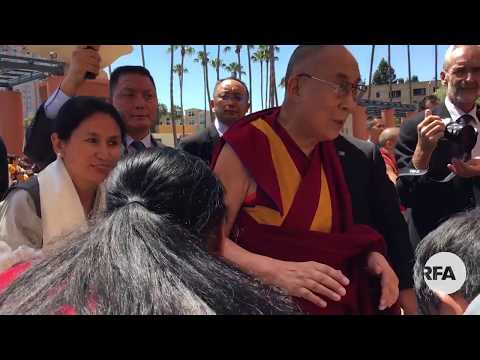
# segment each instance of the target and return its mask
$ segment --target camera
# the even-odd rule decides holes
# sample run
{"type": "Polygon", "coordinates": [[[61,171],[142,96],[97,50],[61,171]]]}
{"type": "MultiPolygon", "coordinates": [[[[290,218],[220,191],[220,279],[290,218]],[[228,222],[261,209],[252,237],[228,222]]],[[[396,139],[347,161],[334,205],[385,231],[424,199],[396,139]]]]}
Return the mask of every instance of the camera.
{"type": "Polygon", "coordinates": [[[470,156],[471,151],[475,146],[477,142],[478,132],[476,128],[471,125],[465,123],[461,121],[459,122],[451,121],[451,119],[444,119],[443,121],[447,123],[444,135],[445,138],[453,144],[453,152],[452,156],[464,160],[468,160],[470,156]]]}

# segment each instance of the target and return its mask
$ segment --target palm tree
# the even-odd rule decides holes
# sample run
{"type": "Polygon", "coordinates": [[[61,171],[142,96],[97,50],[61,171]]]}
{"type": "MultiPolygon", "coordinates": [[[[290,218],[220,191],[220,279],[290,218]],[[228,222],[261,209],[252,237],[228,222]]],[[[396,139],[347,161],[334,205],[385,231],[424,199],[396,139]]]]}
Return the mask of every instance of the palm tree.
{"type": "Polygon", "coordinates": [[[170,46],[167,51],[170,52],[171,56],[171,63],[170,82],[170,86],[171,112],[172,130],[174,141],[174,147],[176,147],[177,141],[176,129],[175,114],[174,104],[173,87],[174,62],[174,54],[176,50],[178,47],[178,45],[170,45],[170,46]]]}
{"type": "Polygon", "coordinates": [[[389,90],[389,95],[390,103],[392,100],[392,85],[391,66],[391,47],[392,46],[388,45],[388,72],[389,90]]]}
{"type": "Polygon", "coordinates": [[[188,69],[184,68],[182,64],[176,64],[173,71],[178,75],[180,90],[181,113],[182,132],[182,136],[185,136],[184,111],[183,106],[183,74],[188,73],[188,69]]]}
{"type": "Polygon", "coordinates": [[[216,59],[212,59],[210,62],[210,64],[216,71],[217,77],[217,81],[221,80],[220,79],[220,68],[224,66],[223,60],[217,57],[216,59]]]}
{"type": "Polygon", "coordinates": [[[229,65],[225,65],[223,66],[225,70],[231,74],[231,77],[237,78],[239,74],[246,74],[242,69],[241,65],[240,65],[237,63],[230,63],[229,65]]]}
{"type": "MultiPolygon", "coordinates": [[[[238,64],[240,69],[242,68],[241,63],[241,59],[240,55],[243,45],[235,45],[235,53],[237,54],[238,64]]],[[[239,78],[241,81],[241,72],[239,72],[239,78]]]]}
{"type": "Polygon", "coordinates": [[[371,57],[370,62],[370,69],[369,80],[368,95],[368,99],[370,102],[371,96],[371,89],[372,79],[373,63],[374,59],[375,45],[372,45],[371,57]]]}
{"type": "Polygon", "coordinates": [[[263,62],[264,60],[261,49],[259,49],[255,52],[254,52],[251,58],[254,63],[259,62],[260,64],[260,70],[261,74],[260,79],[260,87],[261,103],[262,109],[264,108],[263,93],[263,62]]]}
{"type": "Polygon", "coordinates": [[[183,136],[185,135],[184,130],[184,119],[183,98],[183,85],[184,73],[188,72],[188,71],[184,66],[184,60],[186,56],[190,56],[194,54],[195,51],[194,48],[188,45],[179,45],[180,46],[181,60],[181,69],[179,73],[180,88],[181,106],[181,114],[182,126],[183,136]]]}
{"type": "Polygon", "coordinates": [[[438,75],[438,67],[437,69],[438,63],[438,45],[433,46],[435,47],[435,71],[435,83],[434,87],[435,89],[437,85],[438,75]]]}
{"type": "Polygon", "coordinates": [[[279,47],[275,45],[269,45],[267,54],[269,59],[270,65],[270,107],[278,106],[278,98],[276,89],[275,68],[275,61],[278,61],[278,57],[275,56],[275,52],[279,52],[279,47]]]}
{"type": "MultiPolygon", "coordinates": [[[[206,50],[206,45],[202,45],[204,50],[197,53],[197,58],[193,61],[200,63],[202,66],[204,77],[204,87],[206,90],[208,99],[210,99],[210,95],[208,79],[208,68],[209,60],[208,56],[209,54],[206,50]]],[[[210,115],[210,119],[212,123],[213,121],[213,116],[211,107],[209,105],[210,115]]],[[[206,122],[205,125],[206,127],[206,122]]]]}
{"type": "Polygon", "coordinates": [[[220,79],[220,67],[222,66],[222,62],[220,58],[220,55],[221,45],[218,45],[217,48],[217,57],[216,59],[211,61],[211,65],[216,69],[217,79],[218,82],[220,79]]]}
{"type": "Polygon", "coordinates": [[[269,81],[268,83],[269,75],[269,59],[270,61],[268,54],[268,45],[259,45],[263,59],[265,62],[265,106],[267,109],[268,105],[268,95],[269,81]]]}
{"type": "Polygon", "coordinates": [[[250,114],[252,111],[252,86],[251,67],[251,55],[250,51],[255,49],[255,45],[247,45],[248,66],[249,76],[249,91],[250,99],[249,97],[250,109],[250,114]]]}
{"type": "Polygon", "coordinates": [[[144,50],[143,45],[140,45],[141,51],[142,62],[142,66],[145,67],[145,63],[144,50]]]}
{"type": "Polygon", "coordinates": [[[408,68],[409,86],[409,103],[412,104],[412,89],[411,74],[411,70],[410,53],[410,45],[407,45],[407,50],[408,68]]]}

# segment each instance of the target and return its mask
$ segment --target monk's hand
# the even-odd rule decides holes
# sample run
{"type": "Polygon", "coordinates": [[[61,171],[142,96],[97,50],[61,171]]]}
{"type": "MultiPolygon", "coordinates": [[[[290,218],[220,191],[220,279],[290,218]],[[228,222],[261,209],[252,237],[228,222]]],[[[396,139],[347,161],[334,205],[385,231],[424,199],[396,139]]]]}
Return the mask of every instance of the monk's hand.
{"type": "Polygon", "coordinates": [[[306,299],[320,307],[326,308],[327,304],[326,299],[338,301],[346,294],[345,286],[349,285],[349,279],[343,275],[341,271],[333,268],[327,265],[312,261],[306,262],[298,262],[276,261],[275,269],[272,272],[273,276],[271,282],[287,291],[289,295],[306,299]]]}
{"type": "Polygon", "coordinates": [[[399,296],[399,280],[395,273],[383,255],[378,252],[372,252],[368,254],[367,263],[367,268],[371,274],[375,275],[380,277],[381,287],[381,294],[379,308],[382,311],[390,307],[395,304],[399,296]]]}
{"type": "Polygon", "coordinates": [[[480,176],[480,158],[474,158],[465,162],[457,159],[453,159],[451,164],[446,165],[448,168],[457,175],[463,178],[469,178],[473,177],[480,176]]]}

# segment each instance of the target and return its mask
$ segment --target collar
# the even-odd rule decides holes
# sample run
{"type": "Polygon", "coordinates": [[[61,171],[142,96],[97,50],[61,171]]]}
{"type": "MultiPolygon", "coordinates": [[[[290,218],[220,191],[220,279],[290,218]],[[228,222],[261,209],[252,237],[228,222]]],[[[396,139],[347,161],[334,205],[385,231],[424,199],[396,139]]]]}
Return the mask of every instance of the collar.
{"type": "Polygon", "coordinates": [[[222,122],[217,119],[219,118],[215,118],[214,123],[214,125],[216,129],[220,136],[221,137],[222,137],[224,133],[228,130],[228,126],[226,125],[222,122]]]}
{"type": "MultiPolygon", "coordinates": [[[[150,131],[147,136],[140,140],[145,146],[147,148],[149,148],[153,146],[150,131]]],[[[125,140],[127,148],[128,148],[135,139],[134,139],[127,134],[125,138],[125,140]]]]}
{"type": "MultiPolygon", "coordinates": [[[[450,119],[451,117],[452,121],[456,121],[462,116],[466,113],[452,103],[448,96],[446,96],[445,101],[445,105],[447,109],[450,114],[450,119]]],[[[475,104],[475,105],[470,112],[467,113],[472,116],[476,120],[477,124],[479,120],[477,117],[477,104],[475,104]]]]}
{"type": "Polygon", "coordinates": [[[465,315],[479,315],[480,313],[480,295],[477,295],[468,306],[465,311],[464,314],[465,315]]]}

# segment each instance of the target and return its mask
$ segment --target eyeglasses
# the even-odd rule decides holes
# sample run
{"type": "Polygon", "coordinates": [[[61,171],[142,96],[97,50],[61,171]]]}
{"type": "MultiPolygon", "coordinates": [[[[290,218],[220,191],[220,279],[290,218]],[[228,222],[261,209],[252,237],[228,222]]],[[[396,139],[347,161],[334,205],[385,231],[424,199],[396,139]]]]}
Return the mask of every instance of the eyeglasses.
{"type": "Polygon", "coordinates": [[[354,84],[347,82],[343,82],[339,84],[321,79],[306,73],[301,73],[296,76],[302,77],[306,77],[321,82],[334,88],[337,95],[342,97],[346,97],[350,95],[353,97],[356,102],[359,102],[367,90],[367,86],[361,83],[354,84]]]}

